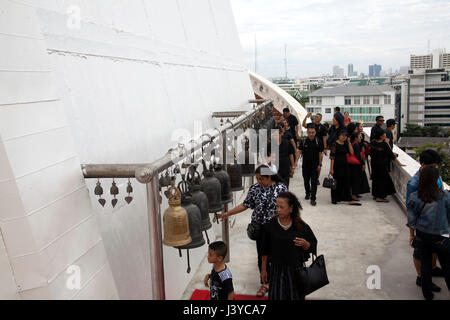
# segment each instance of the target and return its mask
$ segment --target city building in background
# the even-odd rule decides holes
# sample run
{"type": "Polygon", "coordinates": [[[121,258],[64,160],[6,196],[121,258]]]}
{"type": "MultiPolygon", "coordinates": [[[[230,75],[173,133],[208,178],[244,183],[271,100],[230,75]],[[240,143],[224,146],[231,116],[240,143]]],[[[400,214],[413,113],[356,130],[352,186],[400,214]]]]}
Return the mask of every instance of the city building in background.
{"type": "Polygon", "coordinates": [[[410,70],[419,69],[437,69],[441,68],[450,69],[450,53],[446,53],[445,49],[436,49],[432,51],[434,52],[424,55],[410,55],[410,70]]]}
{"type": "Polygon", "coordinates": [[[431,126],[435,125],[443,127],[450,127],[450,69],[440,68],[438,69],[415,69],[411,70],[406,81],[402,84],[401,89],[402,94],[401,103],[401,128],[404,129],[407,123],[417,124],[423,126],[431,126]]]}
{"type": "Polygon", "coordinates": [[[369,77],[375,77],[380,76],[381,71],[382,67],[383,66],[375,64],[373,65],[369,65],[369,77]]]}
{"type": "Polygon", "coordinates": [[[344,77],[344,69],[338,66],[333,66],[333,76],[336,77],[344,77]]]}
{"type": "Polygon", "coordinates": [[[396,90],[388,85],[367,85],[363,86],[342,86],[331,88],[323,88],[315,91],[309,94],[309,101],[306,105],[307,112],[318,113],[322,113],[324,121],[332,122],[333,110],[336,107],[340,107],[342,112],[348,111],[352,120],[356,121],[360,120],[365,123],[374,124],[376,116],[383,115],[385,119],[395,118],[395,98],[396,90]]]}

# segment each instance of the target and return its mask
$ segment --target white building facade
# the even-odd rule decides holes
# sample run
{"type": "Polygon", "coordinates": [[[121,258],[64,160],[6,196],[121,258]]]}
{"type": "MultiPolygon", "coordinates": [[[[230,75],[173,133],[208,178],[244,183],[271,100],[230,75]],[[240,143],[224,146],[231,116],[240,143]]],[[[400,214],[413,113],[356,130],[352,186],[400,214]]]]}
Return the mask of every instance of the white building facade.
{"type": "Polygon", "coordinates": [[[333,111],[335,107],[340,107],[342,113],[348,111],[353,121],[362,121],[366,123],[374,123],[376,116],[381,115],[386,119],[395,118],[395,89],[389,86],[343,86],[332,88],[325,88],[314,91],[309,96],[309,102],[306,106],[307,111],[314,114],[321,113],[324,121],[331,123],[333,116],[333,111]]]}

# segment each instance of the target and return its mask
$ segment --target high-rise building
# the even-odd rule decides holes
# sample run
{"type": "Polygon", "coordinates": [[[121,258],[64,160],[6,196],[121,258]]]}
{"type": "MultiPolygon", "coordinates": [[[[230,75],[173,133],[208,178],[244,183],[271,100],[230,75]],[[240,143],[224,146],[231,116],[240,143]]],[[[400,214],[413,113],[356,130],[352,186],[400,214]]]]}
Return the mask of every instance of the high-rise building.
{"type": "Polygon", "coordinates": [[[405,123],[413,123],[425,126],[430,126],[435,125],[445,127],[450,127],[450,70],[441,69],[413,69],[411,74],[409,74],[409,80],[402,87],[402,102],[401,111],[403,120],[401,125],[404,130],[405,123]]]}
{"type": "Polygon", "coordinates": [[[353,66],[354,65],[350,63],[349,65],[348,63],[348,76],[351,77],[349,76],[354,76],[353,66]]]}
{"type": "Polygon", "coordinates": [[[429,55],[411,55],[410,58],[410,69],[431,69],[432,67],[432,54],[427,54],[429,55]]]}
{"type": "Polygon", "coordinates": [[[410,55],[410,70],[419,69],[439,69],[441,68],[450,69],[450,53],[445,53],[445,49],[435,49],[432,53],[425,55],[410,55]]]}
{"type": "Polygon", "coordinates": [[[340,66],[333,66],[333,76],[340,77],[344,77],[344,69],[339,67],[340,66]]]}
{"type": "Polygon", "coordinates": [[[380,74],[382,67],[383,66],[375,64],[373,65],[369,65],[369,76],[373,77],[378,76],[380,76],[380,74]]]}

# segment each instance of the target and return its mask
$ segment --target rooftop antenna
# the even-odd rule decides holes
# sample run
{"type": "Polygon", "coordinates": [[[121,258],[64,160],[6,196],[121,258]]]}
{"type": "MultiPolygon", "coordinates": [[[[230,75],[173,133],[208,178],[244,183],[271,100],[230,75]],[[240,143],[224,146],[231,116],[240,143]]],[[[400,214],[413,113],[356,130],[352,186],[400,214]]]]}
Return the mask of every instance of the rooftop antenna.
{"type": "Polygon", "coordinates": [[[284,58],[285,66],[285,77],[286,81],[288,79],[287,68],[287,44],[285,44],[285,60],[284,58]]]}
{"type": "Polygon", "coordinates": [[[255,73],[257,73],[257,43],[256,32],[254,36],[255,42],[255,73]]]}

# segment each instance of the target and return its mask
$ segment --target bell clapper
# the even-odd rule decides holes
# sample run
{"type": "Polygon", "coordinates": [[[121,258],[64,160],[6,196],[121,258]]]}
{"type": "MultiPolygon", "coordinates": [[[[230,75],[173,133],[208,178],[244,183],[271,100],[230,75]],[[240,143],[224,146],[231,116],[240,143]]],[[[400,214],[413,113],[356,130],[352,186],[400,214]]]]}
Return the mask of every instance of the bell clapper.
{"type": "Polygon", "coordinates": [[[187,273],[190,273],[191,269],[190,264],[189,249],[187,249],[187,258],[188,266],[187,273]]]}

